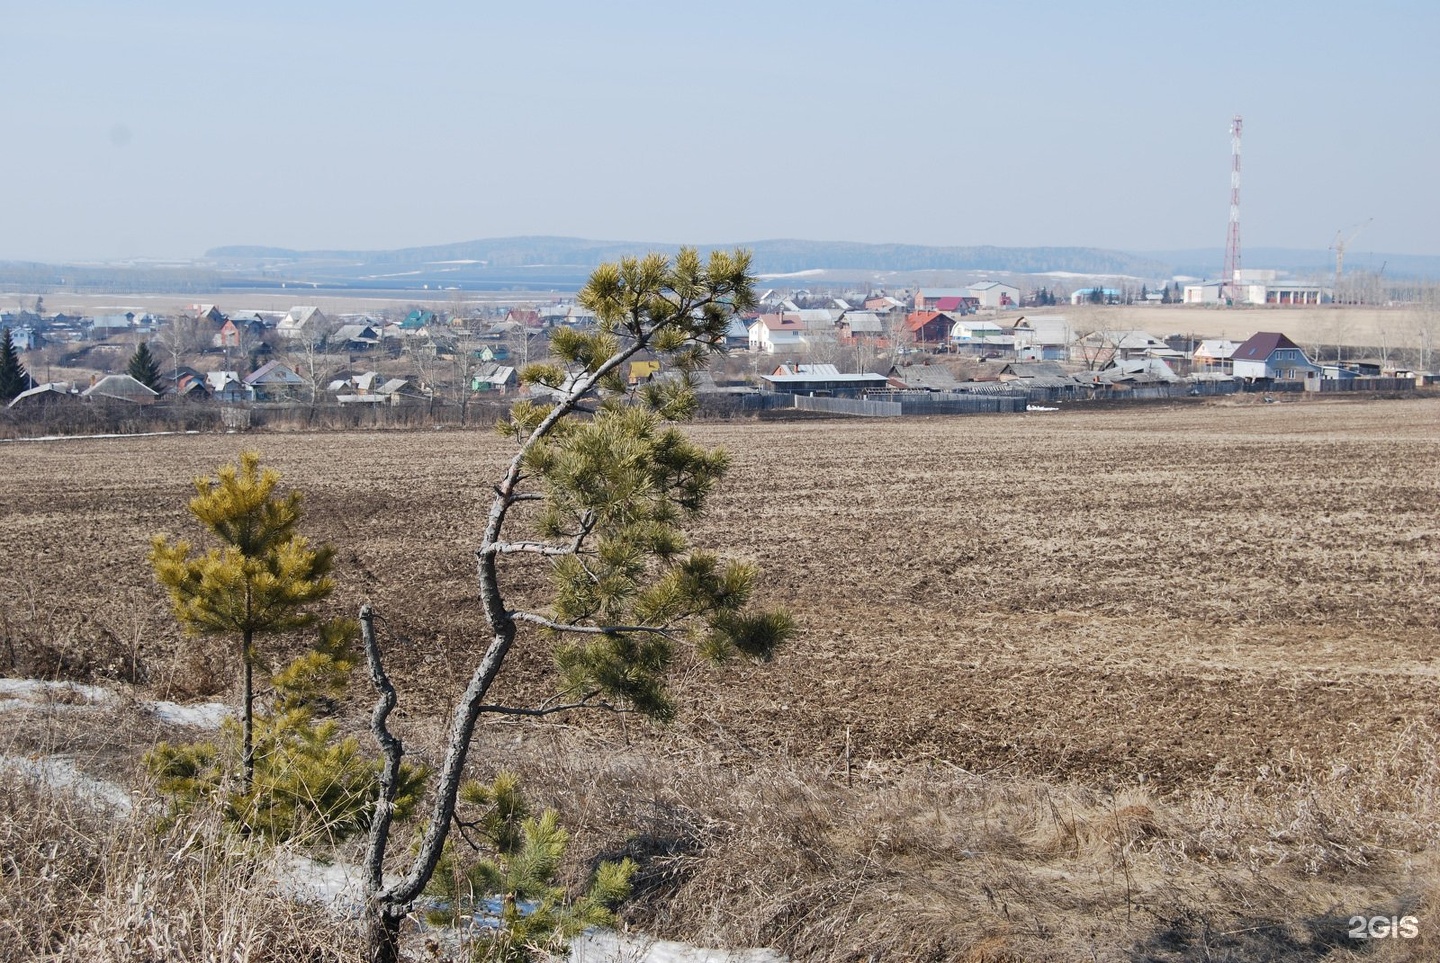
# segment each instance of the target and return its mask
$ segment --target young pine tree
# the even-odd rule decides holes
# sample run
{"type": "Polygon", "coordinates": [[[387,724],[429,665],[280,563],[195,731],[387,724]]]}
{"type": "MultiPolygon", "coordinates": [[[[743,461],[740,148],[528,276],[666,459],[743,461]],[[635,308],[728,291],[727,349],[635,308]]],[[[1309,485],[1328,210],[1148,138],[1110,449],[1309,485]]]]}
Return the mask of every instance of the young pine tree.
{"type": "Polygon", "coordinates": [[[377,963],[399,960],[399,926],[441,862],[453,826],[472,735],[483,712],[535,718],[586,708],[626,711],[665,721],[676,712],[668,687],[673,670],[694,660],[767,659],[795,630],[785,611],[756,610],[751,604],[758,577],[757,567],[692,548],[684,528],[701,515],[729,466],[726,453],[697,446],[676,426],[698,407],[691,376],[723,351],[730,320],[756,306],[748,252],[713,252],[705,262],[690,248],[671,259],[657,254],[600,266],[578,298],[598,319],[592,331],[557,329],[550,343],[556,362],[528,365],[521,378],[554,401],[521,400],[500,428],[515,444],[514,455],[497,482],[477,551],[482,632],[490,638],[454,711],[427,823],[406,875],[394,882],[385,878],[390,790],[405,750],[384,722],[397,697],[385,675],[368,608],[360,618],[372,677],[381,695],[371,726],[387,758],[367,858],[371,957],[377,963]],[[562,674],[551,699],[532,705],[490,703],[487,697],[508,655],[516,645],[551,647],[562,674]],[[526,566],[550,578],[549,604],[531,610],[517,608],[508,598],[526,566]],[[643,351],[660,360],[672,377],[631,387],[622,366],[643,351]]]}
{"type": "Polygon", "coordinates": [[[162,384],[160,370],[158,364],[150,352],[147,343],[141,342],[130,359],[127,368],[127,374],[134,379],[157,393],[161,392],[162,384]]]}
{"type": "Polygon", "coordinates": [[[255,774],[253,677],[257,637],[312,626],[317,618],[307,607],[329,596],[334,586],[329,574],[334,549],[326,545],[312,548],[296,530],[301,517],[301,494],[294,491],[282,497],[274,491],[281,477],[274,469],[260,469],[258,452],[244,452],[238,465],[221,466],[215,479],[196,478],[197,495],[189,501],[189,512],[218,538],[221,546],[194,557],[188,541],[171,542],[156,536],[149,557],[161,585],[167,589],[177,619],[194,634],[239,636],[242,671],[242,762],[244,786],[251,787],[255,774]]]}
{"type": "Polygon", "coordinates": [[[527,963],[563,952],[568,941],[587,927],[614,927],[614,907],[629,897],[637,865],[632,859],[600,862],[582,895],[572,900],[557,880],[570,838],[553,808],[533,816],[515,775],[502,770],[490,785],[470,781],[461,787],[460,800],[475,812],[473,818],[462,820],[464,847],[449,841],[426,893],[439,903],[425,915],[432,924],[453,926],[472,919],[477,925],[474,958],[492,963],[527,963]],[[467,860],[460,855],[466,848],[474,854],[467,860]]]}
{"type": "Polygon", "coordinates": [[[30,387],[30,378],[20,358],[8,326],[0,330],[0,402],[8,402],[30,387]]]}

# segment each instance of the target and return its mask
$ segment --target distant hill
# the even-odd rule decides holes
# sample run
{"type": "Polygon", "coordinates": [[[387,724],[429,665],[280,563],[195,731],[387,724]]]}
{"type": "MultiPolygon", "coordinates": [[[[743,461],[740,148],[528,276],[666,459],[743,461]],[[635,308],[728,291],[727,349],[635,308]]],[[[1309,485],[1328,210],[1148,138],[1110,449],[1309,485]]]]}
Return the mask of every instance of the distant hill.
{"type": "MultiPolygon", "coordinates": [[[[68,264],[0,263],[0,285],[7,289],[41,292],[57,289],[121,292],[207,292],[303,289],[357,292],[436,291],[572,291],[579,288],[598,264],[652,251],[674,253],[677,244],[538,236],[494,238],[393,250],[298,250],[269,246],[216,247],[192,262],[68,264]]],[[[769,239],[726,244],[695,244],[701,249],[745,247],[753,251],[756,274],[785,276],[817,271],[816,283],[960,284],[982,275],[1038,275],[1054,272],[1098,279],[1119,275],[1157,283],[1178,276],[1216,278],[1225,257],[1220,249],[1131,252],[1082,247],[935,246],[769,239]]],[[[1333,251],[1250,248],[1243,252],[1246,267],[1275,269],[1303,279],[1325,282],[1334,275],[1333,251]]],[[[1387,278],[1440,278],[1440,257],[1348,251],[1345,272],[1382,271],[1387,278]]]]}
{"type": "MultiPolygon", "coordinates": [[[[1167,277],[1168,265],[1152,258],[1116,251],[1078,247],[1010,248],[987,246],[955,247],[775,239],[721,244],[697,244],[700,249],[744,247],[754,251],[757,273],[779,274],[818,269],[840,269],[890,271],[977,270],[1001,273],[1038,273],[1058,271],[1100,275],[1117,274],[1145,277],[1167,277]]],[[[386,251],[313,250],[301,251],[269,247],[220,247],[207,252],[205,258],[218,262],[222,268],[264,263],[269,268],[306,265],[356,277],[403,268],[446,266],[452,274],[490,274],[513,269],[566,268],[586,273],[606,260],[653,251],[672,253],[680,245],[621,241],[602,241],[556,237],[510,237],[386,251]]]]}

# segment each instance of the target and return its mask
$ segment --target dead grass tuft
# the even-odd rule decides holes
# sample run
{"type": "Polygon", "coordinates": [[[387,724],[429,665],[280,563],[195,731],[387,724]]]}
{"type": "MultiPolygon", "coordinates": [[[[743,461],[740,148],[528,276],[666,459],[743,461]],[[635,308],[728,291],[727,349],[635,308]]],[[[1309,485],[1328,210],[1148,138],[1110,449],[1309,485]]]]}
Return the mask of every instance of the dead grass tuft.
{"type": "Polygon", "coordinates": [[[297,903],[280,895],[255,854],[223,829],[217,815],[203,815],[160,833],[143,812],[128,814],[10,770],[0,772],[0,848],[4,854],[0,886],[0,958],[90,961],[208,960],[340,961],[357,959],[361,951],[357,927],[341,925],[321,908],[297,903]]]}

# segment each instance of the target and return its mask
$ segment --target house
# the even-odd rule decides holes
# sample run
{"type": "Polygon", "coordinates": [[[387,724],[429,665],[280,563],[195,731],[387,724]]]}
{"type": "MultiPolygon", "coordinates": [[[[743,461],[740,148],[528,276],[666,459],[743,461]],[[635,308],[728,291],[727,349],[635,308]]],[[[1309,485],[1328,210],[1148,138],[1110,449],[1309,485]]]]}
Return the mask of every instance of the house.
{"type": "Polygon", "coordinates": [[[1096,286],[1082,288],[1073,292],[1070,297],[1070,304],[1075,305],[1098,303],[1111,304],[1117,303],[1121,300],[1123,292],[1118,289],[1096,286]]]}
{"type": "Polygon", "coordinates": [[[858,396],[868,390],[885,390],[889,385],[884,375],[872,373],[854,374],[841,374],[834,364],[797,364],[778,366],[772,374],[761,376],[768,390],[781,393],[813,395],[818,396],[858,396]]]}
{"type": "Polygon", "coordinates": [[[1008,308],[1018,305],[1021,293],[1019,288],[1000,282],[986,280],[970,286],[967,290],[967,294],[978,301],[980,306],[990,308],[1008,308]]]}
{"type": "Polygon", "coordinates": [[[935,392],[950,392],[957,389],[959,382],[950,370],[941,365],[915,364],[917,365],[892,366],[887,373],[887,379],[891,385],[907,390],[919,390],[935,392]]]}
{"type": "Polygon", "coordinates": [[[205,376],[206,386],[209,396],[216,401],[234,403],[252,400],[254,396],[254,390],[243,382],[237,371],[210,371],[205,376]]]}
{"type": "Polygon", "coordinates": [[[136,325],[136,316],[132,311],[120,314],[114,314],[97,316],[91,319],[89,325],[89,337],[94,340],[102,340],[116,334],[122,334],[131,331],[136,325]]]}
{"type": "Polygon", "coordinates": [[[373,392],[374,388],[379,382],[380,376],[378,372],[372,370],[363,372],[349,371],[338,372],[336,377],[327,384],[326,390],[330,393],[345,393],[358,391],[364,393],[373,392]]]}
{"type": "Polygon", "coordinates": [[[1132,358],[1155,357],[1174,359],[1183,358],[1183,353],[1172,348],[1167,342],[1141,330],[1096,329],[1077,339],[1076,348],[1085,359],[1107,363],[1113,359],[1127,360],[1132,358]]]}
{"type": "Polygon", "coordinates": [[[37,408],[59,403],[79,403],[80,395],[70,382],[48,382],[35,385],[20,393],[8,403],[7,407],[24,409],[37,408]]]}
{"type": "Polygon", "coordinates": [[[951,297],[941,297],[935,300],[934,309],[955,316],[974,314],[980,306],[980,302],[978,298],[970,296],[955,296],[951,297]]]}
{"type": "Polygon", "coordinates": [[[1321,368],[1309,360],[1302,348],[1282,333],[1270,332],[1258,332],[1237,347],[1232,356],[1232,369],[1235,377],[1257,380],[1301,381],[1319,377],[1321,368]]]}
{"type": "Polygon", "coordinates": [[[279,360],[273,360],[261,366],[244,379],[245,385],[252,390],[256,399],[267,401],[287,400],[295,397],[309,383],[292,369],[279,360]]]}
{"type": "Polygon", "coordinates": [[[1204,371],[1232,373],[1232,360],[1235,350],[1239,347],[1239,343],[1226,339],[1207,339],[1201,341],[1195,348],[1192,357],[1195,367],[1204,371]]]}
{"type": "Polygon", "coordinates": [[[512,390],[518,386],[518,375],[515,368],[487,362],[472,374],[471,391],[482,392],[506,392],[512,390]]]}
{"type": "Polygon", "coordinates": [[[1041,315],[1019,318],[1013,328],[1015,357],[1022,361],[1068,361],[1070,345],[1074,338],[1073,330],[1067,318],[1061,315],[1041,315]]]}
{"type": "Polygon", "coordinates": [[[864,310],[881,314],[888,314],[898,310],[902,311],[906,309],[906,303],[892,296],[886,295],[867,298],[864,302],[864,310]]]}
{"type": "Polygon", "coordinates": [[[922,288],[917,291],[914,301],[914,311],[918,312],[939,310],[938,303],[941,299],[974,297],[968,288],[922,288]]]}
{"type": "Polygon", "coordinates": [[[127,374],[113,374],[100,379],[81,394],[88,400],[147,406],[156,402],[159,397],[157,393],[127,374]]]}
{"type": "Polygon", "coordinates": [[[316,342],[322,339],[329,333],[330,327],[328,320],[318,308],[313,306],[295,306],[289,311],[276,327],[277,336],[287,340],[304,340],[316,342]]]}
{"type": "Polygon", "coordinates": [[[10,329],[12,342],[17,351],[32,351],[45,346],[45,339],[37,329],[29,325],[22,325],[10,329]]]}
{"type": "Polygon", "coordinates": [[[738,316],[730,316],[723,338],[723,342],[726,349],[745,349],[749,347],[749,331],[747,323],[738,316]]]}
{"type": "Polygon", "coordinates": [[[1136,384],[1175,383],[1182,380],[1164,359],[1152,357],[1129,359],[1114,359],[1098,374],[1098,381],[1110,384],[1136,384]]]}
{"type": "Polygon", "coordinates": [[[1223,281],[1206,281],[1184,285],[1182,297],[1185,304],[1219,304],[1223,299],[1223,281]]]}
{"type": "Polygon", "coordinates": [[[414,309],[408,313],[404,320],[400,322],[399,328],[405,332],[416,332],[435,324],[437,319],[434,312],[421,309],[414,309]]]}
{"type": "Polygon", "coordinates": [[[749,326],[749,350],[772,354],[787,351],[798,351],[807,347],[804,325],[793,314],[765,314],[755,319],[749,326]]]}
{"type": "Polygon", "coordinates": [[[926,311],[918,310],[908,315],[904,327],[905,332],[914,342],[922,344],[942,344],[948,341],[955,322],[951,315],[938,311],[926,311]]]}
{"type": "MultiPolygon", "coordinates": [[[[514,324],[520,327],[534,329],[543,327],[543,321],[539,312],[531,309],[509,309],[501,323],[514,324]]],[[[496,325],[490,329],[493,331],[500,326],[496,325]]]]}
{"type": "Polygon", "coordinates": [[[391,405],[398,405],[430,400],[431,396],[428,391],[408,378],[394,378],[388,380],[376,389],[376,393],[391,405]]]}
{"type": "Polygon", "coordinates": [[[1063,368],[1058,361],[1021,361],[1007,364],[999,372],[999,380],[1003,382],[1018,382],[1028,388],[1074,388],[1082,382],[1063,368]]]}
{"type": "Polygon", "coordinates": [[[190,310],[196,318],[217,327],[223,324],[226,320],[226,316],[213,304],[196,304],[190,306],[190,310]]]}
{"type": "Polygon", "coordinates": [[[883,337],[884,327],[879,315],[872,311],[849,311],[844,314],[836,324],[836,331],[840,341],[846,344],[852,344],[864,342],[873,342],[883,337]]]}
{"type": "Polygon", "coordinates": [[[205,379],[197,373],[185,373],[174,379],[168,393],[172,393],[175,397],[195,401],[207,400],[210,395],[205,379]]]}
{"type": "Polygon", "coordinates": [[[359,323],[341,325],[326,341],[332,348],[337,347],[349,352],[361,353],[376,349],[382,342],[382,334],[374,325],[359,323]]]}
{"type": "Polygon", "coordinates": [[[1000,325],[993,321],[987,320],[957,320],[949,335],[953,342],[980,342],[987,338],[997,338],[1003,336],[1003,330],[1000,325]]]}
{"type": "Polygon", "coordinates": [[[652,376],[659,372],[661,368],[660,361],[652,359],[630,361],[628,371],[628,383],[633,385],[650,380],[652,376]]]}

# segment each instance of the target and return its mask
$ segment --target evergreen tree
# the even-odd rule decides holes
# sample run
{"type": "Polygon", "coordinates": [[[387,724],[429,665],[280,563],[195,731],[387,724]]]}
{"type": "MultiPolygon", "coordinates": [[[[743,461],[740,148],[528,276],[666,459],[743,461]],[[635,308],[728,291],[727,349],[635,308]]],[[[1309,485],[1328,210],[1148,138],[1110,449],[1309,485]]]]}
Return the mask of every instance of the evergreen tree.
{"type": "Polygon", "coordinates": [[[738,656],[764,661],[794,630],[786,611],[752,611],[749,604],[758,573],[752,564],[724,564],[713,554],[689,549],[681,524],[700,515],[730,464],[725,453],[696,446],[672,423],[692,415],[698,405],[689,376],[722,351],[730,319],[756,305],[748,252],[713,252],[706,264],[694,249],[683,249],[672,261],[658,253],[598,267],[577,300],[598,317],[593,330],[556,329],[550,344],[558,363],[528,365],[521,378],[555,400],[518,402],[500,428],[517,446],[494,491],[479,548],[479,600],[489,646],[475,661],[467,687],[456,705],[425,831],[412,850],[410,870],[394,882],[385,880],[392,774],[398,771],[404,748],[385,725],[397,697],[384,672],[370,609],[361,611],[362,637],[380,699],[371,726],[386,759],[367,858],[367,919],[373,961],[398,960],[398,928],[441,862],[453,824],[472,735],[482,712],[537,718],[588,707],[631,711],[663,721],[675,713],[666,685],[670,670],[688,653],[711,662],[738,656]],[[507,656],[517,644],[552,645],[562,675],[558,692],[538,706],[488,703],[486,699],[507,656]],[[518,568],[529,564],[552,581],[548,606],[527,611],[508,600],[518,568]],[[631,387],[625,382],[624,364],[646,350],[680,376],[631,387]],[[536,512],[510,511],[522,502],[536,504],[536,512]]]}
{"type": "Polygon", "coordinates": [[[130,359],[127,368],[127,374],[134,379],[157,393],[161,392],[162,384],[161,376],[158,364],[149,351],[147,343],[141,342],[130,359]]]}
{"type": "MultiPolygon", "coordinates": [[[[255,712],[255,778],[249,786],[237,786],[226,778],[242,735],[234,720],[226,719],[217,738],[179,745],[161,741],[143,760],[172,806],[172,816],[182,814],[211,799],[219,799],[227,824],[244,833],[261,835],[277,841],[316,838],[332,843],[368,829],[378,788],[379,765],[365,754],[355,736],[341,736],[334,720],[317,720],[343,693],[353,664],[352,653],[355,625],[351,619],[324,623],[318,644],[270,679],[274,695],[267,710],[255,712]]],[[[423,770],[403,766],[394,818],[405,819],[418,801],[425,777],[423,770]]]]}
{"type": "Polygon", "coordinates": [[[215,479],[196,478],[197,495],[189,501],[189,512],[218,538],[222,546],[192,558],[190,543],[155,537],[149,557],[161,585],[168,590],[175,616],[191,633],[239,635],[242,667],[242,765],[245,788],[252,786],[255,774],[253,673],[256,663],[255,637],[278,633],[314,625],[316,617],[305,608],[329,596],[334,586],[329,574],[334,549],[324,545],[314,549],[295,531],[301,518],[301,494],[293,491],[282,498],[274,492],[281,475],[272,469],[261,470],[257,452],[244,452],[238,465],[221,466],[215,479]]]}
{"type": "Polygon", "coordinates": [[[19,356],[19,352],[14,344],[10,328],[7,326],[0,330],[0,402],[8,402],[30,387],[30,378],[19,356]]]}
{"type": "Polygon", "coordinates": [[[566,941],[588,926],[615,926],[614,908],[631,894],[630,880],[638,867],[632,859],[600,862],[583,896],[571,900],[556,880],[570,839],[553,808],[533,817],[515,775],[502,770],[490,785],[470,781],[461,788],[461,801],[477,811],[475,818],[461,820],[474,834],[469,843],[481,855],[467,862],[458,857],[449,842],[427,892],[440,906],[426,914],[431,924],[455,926],[472,919],[481,921],[475,957],[496,963],[522,963],[563,953],[566,941]]]}

